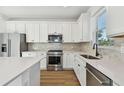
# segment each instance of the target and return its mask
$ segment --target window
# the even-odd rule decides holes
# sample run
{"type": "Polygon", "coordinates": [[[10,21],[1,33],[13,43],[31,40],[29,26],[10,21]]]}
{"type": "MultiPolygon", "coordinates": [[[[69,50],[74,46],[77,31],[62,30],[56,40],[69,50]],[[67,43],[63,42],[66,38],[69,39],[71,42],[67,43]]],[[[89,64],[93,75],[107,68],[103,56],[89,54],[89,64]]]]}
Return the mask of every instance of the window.
{"type": "Polygon", "coordinates": [[[106,31],[106,11],[102,12],[97,18],[97,29],[96,36],[96,40],[98,44],[98,45],[103,46],[104,45],[109,46],[107,45],[112,45],[112,41],[113,42],[110,38],[108,38],[106,31]]]}

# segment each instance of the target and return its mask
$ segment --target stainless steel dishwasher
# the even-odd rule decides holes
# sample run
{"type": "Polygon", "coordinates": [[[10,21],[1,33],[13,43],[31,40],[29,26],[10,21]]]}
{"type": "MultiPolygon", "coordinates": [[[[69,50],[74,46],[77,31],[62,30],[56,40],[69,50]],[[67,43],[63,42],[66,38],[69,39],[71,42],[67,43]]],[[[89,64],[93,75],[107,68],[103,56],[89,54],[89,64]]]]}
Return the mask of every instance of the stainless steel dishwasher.
{"type": "Polygon", "coordinates": [[[109,78],[96,69],[90,65],[88,64],[86,64],[86,75],[87,73],[86,78],[87,84],[85,85],[90,86],[112,86],[112,82],[114,82],[109,78]]]}

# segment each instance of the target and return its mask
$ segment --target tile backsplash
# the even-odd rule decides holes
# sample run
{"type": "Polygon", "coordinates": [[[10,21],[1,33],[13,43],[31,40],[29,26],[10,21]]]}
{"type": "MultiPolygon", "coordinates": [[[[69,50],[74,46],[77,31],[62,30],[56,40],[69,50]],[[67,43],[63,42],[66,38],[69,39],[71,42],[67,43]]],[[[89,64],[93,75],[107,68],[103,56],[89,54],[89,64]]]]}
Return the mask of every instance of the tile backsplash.
{"type": "Polygon", "coordinates": [[[114,42],[114,45],[112,46],[107,47],[109,48],[105,47],[106,48],[103,47],[99,49],[100,54],[102,54],[104,56],[109,56],[110,58],[114,58],[119,59],[124,57],[124,38],[113,38],[114,42]]]}
{"type": "Polygon", "coordinates": [[[63,44],[51,43],[29,43],[28,46],[29,51],[36,51],[34,50],[38,51],[36,50],[42,51],[46,51],[52,49],[62,49],[66,51],[73,51],[71,50],[76,51],[80,51],[80,44],[76,44],[70,43],[63,44]]]}
{"type": "Polygon", "coordinates": [[[62,49],[62,45],[60,44],[54,43],[56,44],[50,43],[51,44],[47,43],[29,43],[28,46],[28,50],[31,51],[46,51],[52,49],[62,49]]]}

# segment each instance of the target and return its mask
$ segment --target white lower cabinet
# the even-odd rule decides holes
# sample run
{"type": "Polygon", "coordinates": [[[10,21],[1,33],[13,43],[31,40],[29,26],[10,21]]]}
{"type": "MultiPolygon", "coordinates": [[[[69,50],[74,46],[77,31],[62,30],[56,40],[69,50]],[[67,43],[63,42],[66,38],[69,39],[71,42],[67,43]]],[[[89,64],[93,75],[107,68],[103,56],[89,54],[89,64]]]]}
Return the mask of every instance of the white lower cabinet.
{"type": "Polygon", "coordinates": [[[23,71],[22,78],[22,85],[25,86],[29,86],[30,84],[30,69],[26,70],[24,73],[23,71]]]}
{"type": "Polygon", "coordinates": [[[45,56],[41,61],[40,64],[40,69],[42,69],[46,70],[47,66],[47,61],[45,56]]]}
{"type": "Polygon", "coordinates": [[[47,66],[47,57],[46,52],[40,52],[36,54],[38,55],[37,56],[41,57],[42,59],[40,62],[40,69],[46,70],[47,66]]]}
{"type": "Polygon", "coordinates": [[[6,85],[9,86],[22,86],[23,85],[22,82],[22,75],[19,75],[18,77],[13,80],[8,84],[6,85]]]}
{"type": "Polygon", "coordinates": [[[47,64],[46,55],[47,57],[46,52],[22,52],[22,57],[41,57],[42,59],[40,62],[40,69],[46,69],[47,68],[47,64]]]}
{"type": "Polygon", "coordinates": [[[74,54],[72,53],[64,53],[63,60],[63,68],[68,69],[72,69],[73,68],[74,58],[74,54]]]}
{"type": "Polygon", "coordinates": [[[39,86],[40,84],[40,63],[38,63],[34,65],[25,71],[14,79],[7,84],[6,86],[39,86]]]}
{"type": "Polygon", "coordinates": [[[63,68],[66,69],[73,69],[81,85],[82,86],[86,86],[86,67],[85,69],[86,65],[86,62],[79,58],[77,57],[79,56],[75,56],[78,54],[74,53],[64,53],[63,60],[63,68]]]}
{"type": "Polygon", "coordinates": [[[113,82],[113,86],[118,86],[120,85],[115,82],[113,82]]]}
{"type": "Polygon", "coordinates": [[[30,73],[30,86],[40,86],[40,63],[35,64],[32,68],[31,66],[30,73]]]}
{"type": "Polygon", "coordinates": [[[76,56],[75,59],[73,68],[78,79],[81,85],[82,86],[86,86],[86,72],[85,65],[86,67],[86,62],[82,60],[76,56]]]}

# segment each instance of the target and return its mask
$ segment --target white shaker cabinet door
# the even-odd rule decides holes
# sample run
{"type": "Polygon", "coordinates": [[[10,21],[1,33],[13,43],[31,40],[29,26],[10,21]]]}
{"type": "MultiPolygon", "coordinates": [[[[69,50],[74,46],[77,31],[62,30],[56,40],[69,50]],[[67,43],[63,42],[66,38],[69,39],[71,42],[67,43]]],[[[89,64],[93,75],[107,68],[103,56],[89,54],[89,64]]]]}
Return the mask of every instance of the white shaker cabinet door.
{"type": "Polygon", "coordinates": [[[62,23],[56,23],[55,26],[55,32],[59,34],[62,34],[62,25],[63,27],[62,23]]]}
{"type": "Polygon", "coordinates": [[[86,71],[85,67],[81,66],[79,69],[79,79],[80,83],[82,86],[86,86],[86,71]]]}
{"type": "Polygon", "coordinates": [[[75,57],[74,66],[73,67],[77,77],[81,85],[82,86],[86,86],[86,72],[85,65],[86,67],[86,62],[85,62],[77,57],[75,57]]]}
{"type": "Polygon", "coordinates": [[[30,68],[28,69],[22,73],[22,85],[25,86],[29,86],[30,84],[30,68]]]}
{"type": "Polygon", "coordinates": [[[41,57],[40,65],[40,69],[46,70],[47,68],[47,56],[46,52],[41,53],[40,51],[38,54],[37,52],[37,56],[41,57]]]}
{"type": "Polygon", "coordinates": [[[53,23],[49,23],[48,26],[48,34],[51,34],[56,33],[55,26],[55,24],[53,23]]]}
{"type": "Polygon", "coordinates": [[[34,25],[32,24],[26,24],[26,41],[29,42],[34,42],[34,25]]]}
{"type": "Polygon", "coordinates": [[[74,68],[73,67],[74,61],[74,55],[71,53],[64,53],[63,60],[63,68],[70,69],[74,68]]]}
{"type": "Polygon", "coordinates": [[[34,65],[30,68],[30,86],[39,86],[40,84],[40,63],[38,63],[34,65]]]}
{"type": "Polygon", "coordinates": [[[39,42],[39,24],[35,24],[31,23],[33,24],[26,24],[26,38],[27,42],[39,42]]]}
{"type": "Polygon", "coordinates": [[[39,37],[40,37],[39,33],[40,29],[40,25],[38,24],[34,24],[34,42],[39,42],[39,37]]]}
{"type": "Polygon", "coordinates": [[[81,15],[78,20],[79,28],[79,32],[82,36],[80,37],[82,37],[81,41],[84,42],[89,42],[91,37],[90,34],[90,28],[89,30],[90,24],[90,17],[88,13],[85,13],[81,14],[81,15]]]}
{"type": "Polygon", "coordinates": [[[82,19],[83,23],[82,26],[83,24],[83,41],[85,42],[89,42],[90,40],[90,28],[89,30],[90,23],[90,19],[88,18],[90,18],[88,13],[84,13],[86,14],[83,14],[83,21],[82,19]]]}
{"type": "Polygon", "coordinates": [[[8,84],[6,85],[9,86],[22,86],[23,85],[22,82],[22,75],[19,76],[13,80],[8,84]]]}
{"type": "Polygon", "coordinates": [[[25,34],[26,32],[25,23],[16,23],[16,28],[15,28],[17,33],[21,33],[25,34]]]}
{"type": "Polygon", "coordinates": [[[7,23],[6,26],[7,33],[12,33],[16,32],[16,24],[14,23],[7,23]]]}
{"type": "Polygon", "coordinates": [[[39,39],[40,37],[40,42],[48,42],[48,24],[43,23],[41,24],[40,25],[40,30],[39,34],[40,32],[40,36],[39,39]]]}
{"type": "Polygon", "coordinates": [[[63,25],[63,29],[62,34],[63,32],[63,38],[64,42],[72,42],[71,37],[71,24],[67,23],[66,23],[64,24],[63,25]]]}
{"type": "Polygon", "coordinates": [[[47,68],[47,61],[45,56],[40,62],[40,69],[46,70],[47,68]]]}
{"type": "Polygon", "coordinates": [[[80,42],[82,38],[82,36],[78,27],[78,24],[76,22],[74,25],[74,22],[71,26],[71,33],[72,37],[71,35],[72,42],[80,42]]]}
{"type": "Polygon", "coordinates": [[[53,23],[49,23],[48,26],[48,34],[52,34],[56,33],[57,34],[61,34],[62,32],[62,26],[64,26],[60,23],[56,23],[52,22],[53,23]]]}

